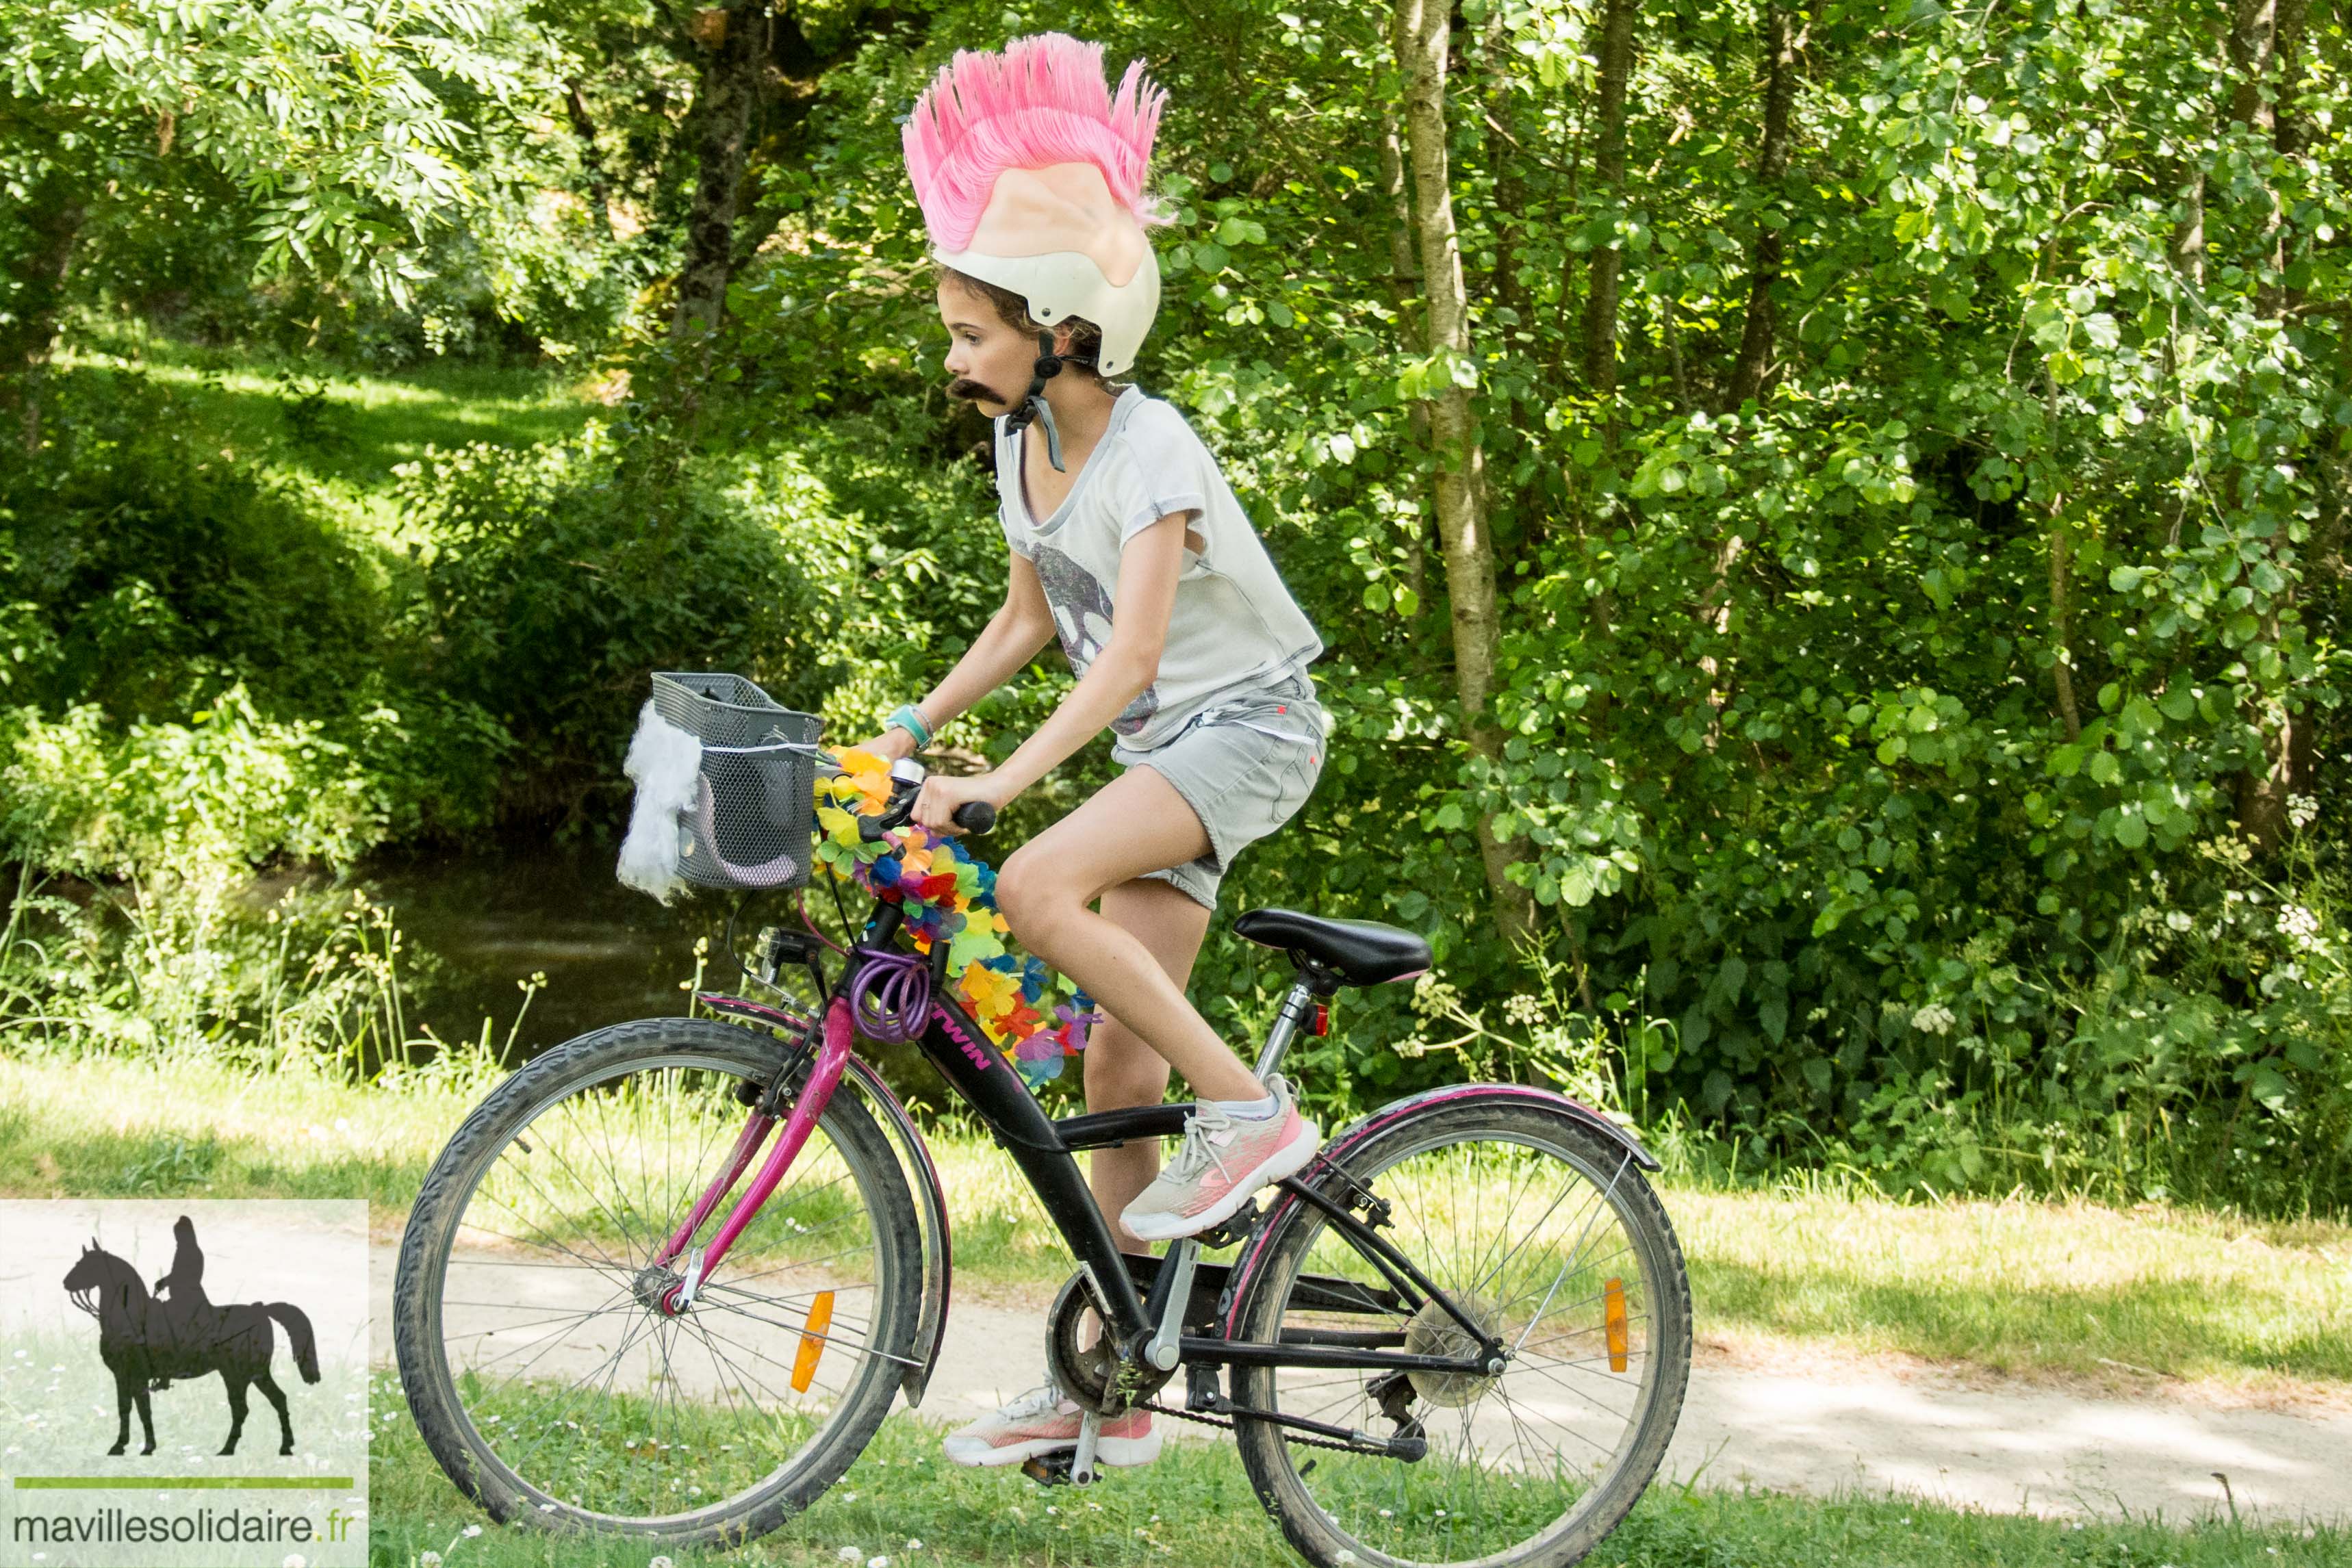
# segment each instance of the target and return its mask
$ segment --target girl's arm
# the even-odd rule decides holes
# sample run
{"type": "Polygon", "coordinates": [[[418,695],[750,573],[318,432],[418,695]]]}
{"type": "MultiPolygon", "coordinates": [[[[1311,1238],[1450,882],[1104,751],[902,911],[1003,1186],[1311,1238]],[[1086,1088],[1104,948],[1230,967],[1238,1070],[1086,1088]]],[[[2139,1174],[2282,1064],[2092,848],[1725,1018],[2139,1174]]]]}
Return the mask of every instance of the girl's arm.
{"type": "MultiPolygon", "coordinates": [[[[934,734],[1021,672],[1055,635],[1055,622],[1033,562],[1008,549],[1010,567],[1005,601],[948,674],[917,706],[934,734]]],[[[916,742],[905,729],[891,727],[862,748],[894,759],[913,754],[916,742]]]]}
{"type": "Polygon", "coordinates": [[[1123,549],[1114,599],[1112,636],[1078,683],[1041,727],[992,772],[968,778],[934,777],[927,781],[913,814],[917,821],[938,831],[955,832],[950,819],[954,808],[970,800],[985,800],[1001,808],[1101,733],[1157,676],[1181,570],[1187,513],[1170,513],[1134,534],[1123,549]]]}

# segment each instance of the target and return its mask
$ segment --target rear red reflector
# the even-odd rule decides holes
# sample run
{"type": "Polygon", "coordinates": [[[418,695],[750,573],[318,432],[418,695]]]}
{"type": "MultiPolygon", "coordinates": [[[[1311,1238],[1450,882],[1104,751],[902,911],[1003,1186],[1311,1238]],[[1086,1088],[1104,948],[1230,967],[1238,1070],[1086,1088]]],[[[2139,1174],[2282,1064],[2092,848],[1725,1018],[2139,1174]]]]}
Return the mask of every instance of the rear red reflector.
{"type": "Polygon", "coordinates": [[[1328,1035],[1329,1023],[1329,1009],[1328,1003],[1319,1001],[1316,1004],[1315,1012],[1309,1032],[1319,1037],[1328,1035]]]}

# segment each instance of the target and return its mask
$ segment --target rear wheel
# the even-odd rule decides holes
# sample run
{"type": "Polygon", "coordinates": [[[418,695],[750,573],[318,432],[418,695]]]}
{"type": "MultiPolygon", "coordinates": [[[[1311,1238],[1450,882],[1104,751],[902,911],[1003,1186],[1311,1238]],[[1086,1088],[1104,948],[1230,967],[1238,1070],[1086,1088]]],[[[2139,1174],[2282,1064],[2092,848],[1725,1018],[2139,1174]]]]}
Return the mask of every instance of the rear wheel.
{"type": "MultiPolygon", "coordinates": [[[[1243,1418],[1236,1436],[1254,1485],[1297,1549],[1317,1564],[1478,1564],[1500,1568],[1559,1568],[1580,1560],[1624,1517],[1654,1474],[1681,1411],[1690,1356],[1690,1297],[1679,1247],[1663,1207],[1622,1145],[1569,1113],[1520,1097],[1440,1103],[1407,1116],[1339,1158],[1349,1176],[1389,1207],[1381,1235],[1504,1345],[1507,1359],[1499,1375],[1350,1369],[1243,1367],[1234,1372],[1236,1403],[1383,1437],[1422,1437],[1428,1447],[1418,1461],[1309,1446],[1297,1429],[1243,1418]]],[[[1299,1203],[1282,1215],[1235,1314],[1238,1336],[1252,1341],[1317,1341],[1451,1357],[1475,1351],[1477,1342],[1441,1306],[1408,1302],[1322,1212],[1299,1203]]]]}
{"type": "MultiPolygon", "coordinates": [[[[653,1537],[675,1544],[738,1542],[773,1529],[838,1479],[873,1436],[908,1366],[921,1290],[917,1221],[901,1170],[885,1136],[853,1094],[835,1094],[785,1177],[682,1314],[656,1308],[682,1268],[656,1269],[653,1257],[729,1162],[750,1113],[737,1091],[769,1080],[782,1059],[774,1038],[739,1026],[680,1019],[626,1024],[583,1037],[540,1057],[499,1087],[466,1121],[428,1175],[404,1236],[394,1294],[395,1333],[404,1387],[424,1439],[456,1483],[498,1519],[653,1537]]],[[[764,1146],[692,1241],[707,1246],[766,1155],[764,1146]]]]}

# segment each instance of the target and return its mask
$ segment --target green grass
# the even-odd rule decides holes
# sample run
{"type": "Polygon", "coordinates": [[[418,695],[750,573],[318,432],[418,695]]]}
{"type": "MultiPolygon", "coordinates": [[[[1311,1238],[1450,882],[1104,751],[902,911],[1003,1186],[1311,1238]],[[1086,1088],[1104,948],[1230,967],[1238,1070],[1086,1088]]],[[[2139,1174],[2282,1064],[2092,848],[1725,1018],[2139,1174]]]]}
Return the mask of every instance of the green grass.
{"type": "MultiPolygon", "coordinates": [[[[2070,1374],[2116,1344],[2136,1365],[2169,1359],[2209,1376],[2340,1378],[2347,1240],[2334,1228],[2247,1226],[2216,1216],[2011,1204],[1898,1205],[1826,1191],[1744,1194],[1669,1187],[1668,1197],[1693,1255],[1701,1334],[1910,1353],[2030,1372],[2070,1374]]],[[[244,1079],[206,1064],[0,1061],[0,1190],[10,1196],[167,1194],[368,1197],[383,1235],[397,1222],[434,1153],[481,1092],[479,1086],[413,1084],[397,1093],[289,1075],[244,1079]]],[[[1296,1561],[1256,1504],[1230,1446],[1173,1443],[1149,1471],[1118,1474],[1088,1494],[1041,1490],[1014,1475],[959,1470],[939,1459],[936,1429],[901,1412],[845,1480],[800,1520],[738,1553],[671,1553],[679,1563],[832,1564],[845,1545],[899,1564],[1237,1564],[1296,1561]]],[[[2346,1561],[2352,1543],[2342,1531],[2240,1529],[2224,1519],[2062,1523],[1860,1497],[1826,1500],[1667,1487],[1654,1490],[1592,1562],[1637,1567],[1694,1564],[2318,1564],[2346,1561]]],[[[373,1394],[373,1563],[408,1568],[427,1550],[446,1553],[446,1568],[645,1566],[644,1546],[488,1527],[472,1539],[459,1531],[481,1521],[421,1448],[390,1379],[378,1375],[373,1394]]],[[[1020,1290],[1053,1277],[1057,1254],[997,1150],[967,1137],[942,1137],[937,1145],[957,1215],[961,1281],[1020,1290]]]]}
{"type": "MultiPolygon", "coordinates": [[[[1015,1472],[960,1469],[939,1457],[936,1429],[903,1413],[892,1416],[859,1461],[815,1506],[772,1534],[733,1552],[669,1552],[677,1565],[835,1565],[853,1547],[860,1563],[887,1554],[895,1568],[955,1564],[1163,1564],[1218,1568],[1298,1562],[1255,1499],[1230,1444],[1169,1443],[1150,1468],[1111,1474],[1094,1490],[1040,1489],[1015,1472]]],[[[2352,1542],[2341,1530],[2238,1527],[2225,1519],[2069,1522],[1961,1511],[1891,1499],[1811,1500],[1655,1487],[1589,1563],[1629,1568],[1860,1568],[1916,1564],[2213,1568],[2244,1563],[2298,1568],[2342,1563],[2352,1542]]],[[[414,1568],[426,1550],[443,1553],[446,1568],[645,1568],[654,1554],[642,1544],[492,1526],[451,1488],[417,1437],[391,1380],[379,1378],[374,1397],[371,1561],[380,1568],[414,1568]]]]}
{"type": "MultiPolygon", "coordinates": [[[[1911,1355],[2013,1375],[2129,1382],[2136,1368],[2243,1388],[2352,1383],[2352,1228],[2329,1223],[2260,1224],[2200,1211],[1972,1201],[1906,1204],[1836,1189],[1728,1192],[1668,1185],[1666,1197],[1691,1263],[1700,1339],[1769,1353],[1782,1344],[1911,1355]]],[[[381,1235],[396,1227],[436,1153],[481,1092],[479,1085],[419,1083],[395,1092],[289,1075],[254,1079],[195,1062],[152,1068],[112,1060],[52,1064],[0,1058],[0,1190],[10,1196],[205,1195],[368,1198],[381,1235]]],[[[977,1137],[944,1133],[931,1140],[951,1205],[960,1288],[1032,1295],[1066,1277],[1067,1256],[1002,1151],[977,1137]]]]}
{"type": "Polygon", "coordinates": [[[219,442],[225,455],[243,457],[305,494],[352,535],[393,549],[430,544],[393,506],[394,466],[419,459],[429,445],[450,448],[478,441],[518,447],[572,435],[602,410],[584,395],[577,376],[552,371],[430,361],[395,371],[370,373],[320,362],[276,361],[248,350],[205,350],[161,337],[118,332],[99,342],[79,344],[57,357],[62,373],[100,379],[133,368],[185,399],[192,420],[219,442]],[[295,402],[279,371],[292,371],[323,386],[323,402],[310,419],[290,413],[295,402]]]}

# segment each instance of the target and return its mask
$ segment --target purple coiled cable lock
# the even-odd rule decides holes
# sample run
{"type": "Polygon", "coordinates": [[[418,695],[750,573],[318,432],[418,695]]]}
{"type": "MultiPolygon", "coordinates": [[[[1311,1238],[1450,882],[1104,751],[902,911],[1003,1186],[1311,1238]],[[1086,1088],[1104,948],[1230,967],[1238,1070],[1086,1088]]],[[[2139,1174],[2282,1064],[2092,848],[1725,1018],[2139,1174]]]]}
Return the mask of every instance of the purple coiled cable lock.
{"type": "Polygon", "coordinates": [[[880,1043],[906,1043],[920,1036],[929,1026],[931,986],[929,959],[922,955],[891,952],[869,952],[852,986],[853,1004],[859,1032],[880,1043]]]}

